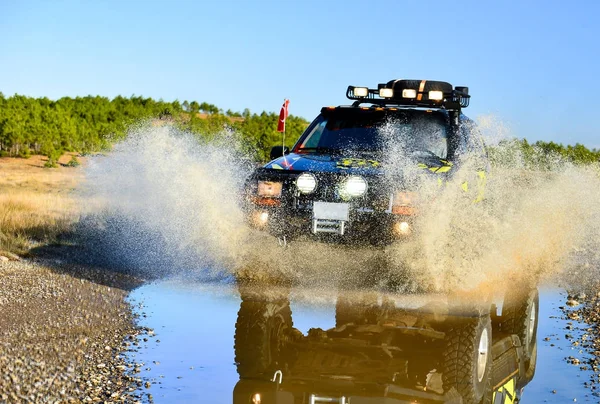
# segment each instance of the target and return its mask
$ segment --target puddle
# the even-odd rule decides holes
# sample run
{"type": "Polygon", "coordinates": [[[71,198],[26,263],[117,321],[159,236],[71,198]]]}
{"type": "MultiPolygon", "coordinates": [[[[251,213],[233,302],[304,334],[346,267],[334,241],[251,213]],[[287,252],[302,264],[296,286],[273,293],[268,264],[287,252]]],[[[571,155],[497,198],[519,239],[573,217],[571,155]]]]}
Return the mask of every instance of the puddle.
{"type": "MultiPolygon", "coordinates": [[[[397,299],[379,296],[349,300],[347,306],[336,305],[336,296],[315,295],[309,291],[291,290],[265,296],[258,292],[242,293],[244,304],[235,285],[170,280],[146,285],[132,292],[129,300],[139,308],[139,325],[153,329],[155,336],[140,335],[138,350],[129,354],[131,360],[141,363],[139,377],[151,384],[138,390],[144,402],[169,403],[251,403],[255,394],[260,394],[262,403],[307,403],[311,394],[326,399],[350,398],[349,403],[370,402],[365,397],[389,397],[387,403],[399,403],[409,399],[419,402],[457,402],[456,391],[471,391],[456,376],[451,382],[441,369],[451,369],[453,364],[447,362],[448,346],[445,341],[452,332],[449,325],[480,327],[476,339],[481,342],[482,329],[494,330],[487,350],[484,343],[477,348],[480,356],[487,351],[482,367],[473,362],[475,379],[480,373],[484,385],[489,377],[484,394],[516,394],[525,383],[520,403],[598,402],[583,384],[592,374],[568,363],[563,359],[572,355],[584,362],[587,356],[565,339],[565,334],[578,335],[578,330],[566,330],[567,320],[560,319],[561,311],[557,308],[566,300],[561,289],[541,288],[539,295],[537,344],[530,345],[530,352],[537,348],[537,361],[528,360],[523,348],[517,348],[513,338],[496,330],[495,320],[464,320],[473,313],[449,308],[448,301],[397,299]],[[276,393],[271,379],[281,368],[283,381],[276,393]],[[293,327],[288,322],[289,307],[292,313],[293,327]],[[452,383],[456,385],[450,389],[445,388],[452,383]]],[[[460,346],[453,351],[457,355],[474,350],[460,346]]],[[[475,387],[482,386],[477,379],[475,387]]]]}

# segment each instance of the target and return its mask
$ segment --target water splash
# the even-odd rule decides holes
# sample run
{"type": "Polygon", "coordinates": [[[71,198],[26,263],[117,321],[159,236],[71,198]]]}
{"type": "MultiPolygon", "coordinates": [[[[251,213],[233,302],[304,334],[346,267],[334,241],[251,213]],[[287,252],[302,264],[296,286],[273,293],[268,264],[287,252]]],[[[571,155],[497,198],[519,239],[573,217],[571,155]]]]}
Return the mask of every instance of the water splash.
{"type": "MultiPolygon", "coordinates": [[[[84,199],[88,213],[82,221],[82,231],[96,256],[113,265],[156,275],[189,273],[219,276],[240,273],[256,278],[277,274],[292,277],[298,282],[328,289],[339,285],[356,286],[393,287],[400,292],[465,290],[501,283],[510,278],[536,280],[566,271],[590,271],[595,264],[589,252],[596,251],[600,243],[600,175],[593,167],[579,167],[554,157],[547,158],[544,167],[532,168],[513,150],[501,150],[515,162],[494,168],[489,176],[486,201],[473,204],[473,195],[463,192],[461,183],[472,179],[477,159],[466,159],[452,180],[440,188],[437,180],[419,181],[419,190],[425,200],[415,224],[415,233],[412,239],[383,248],[358,248],[297,241],[285,249],[279,248],[274,238],[248,228],[239,201],[243,182],[254,167],[239,152],[235,134],[225,132],[212,142],[200,141],[193,135],[169,126],[142,125],[133,129],[126,140],[116,145],[109,155],[92,159],[86,170],[87,183],[84,199]]],[[[387,162],[390,173],[401,172],[416,184],[422,176],[413,159],[403,154],[401,145],[390,143],[393,159],[387,162]]],[[[496,137],[493,125],[483,125],[484,130],[496,137]]]]}
{"type": "Polygon", "coordinates": [[[234,265],[247,236],[247,229],[238,202],[241,183],[248,174],[250,167],[246,159],[240,157],[236,144],[235,134],[225,132],[215,141],[209,143],[200,141],[192,135],[169,125],[161,126],[141,125],[131,130],[126,140],[116,145],[109,155],[92,159],[86,170],[85,200],[95,202],[88,210],[84,231],[100,250],[99,255],[117,265],[136,270],[146,269],[162,274],[209,267],[234,265]]]}

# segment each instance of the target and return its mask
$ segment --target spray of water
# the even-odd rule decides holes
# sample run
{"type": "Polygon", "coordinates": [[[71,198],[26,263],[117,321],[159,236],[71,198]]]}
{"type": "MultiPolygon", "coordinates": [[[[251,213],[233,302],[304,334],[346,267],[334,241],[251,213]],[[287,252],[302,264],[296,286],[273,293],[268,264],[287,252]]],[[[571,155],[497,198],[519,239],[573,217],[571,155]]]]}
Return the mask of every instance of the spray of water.
{"type": "MultiPolygon", "coordinates": [[[[483,132],[488,144],[494,144],[496,158],[500,164],[494,165],[488,174],[485,200],[477,203],[477,172],[482,163],[469,145],[465,151],[458,170],[448,182],[443,184],[421,181],[418,192],[425,197],[415,225],[417,235],[407,242],[394,244],[387,252],[393,268],[401,268],[421,288],[439,291],[471,290],[478,287],[535,283],[559,274],[572,273],[578,267],[592,268],[593,253],[600,244],[598,229],[600,222],[600,177],[597,167],[581,167],[568,162],[558,156],[546,156],[538,150],[534,159],[519,152],[511,142],[500,142],[509,131],[502,123],[492,117],[484,117],[477,130],[483,132]],[[466,192],[462,186],[466,181],[470,190],[466,192]]],[[[414,162],[402,157],[389,163],[397,171],[414,162]]],[[[585,277],[597,275],[589,270],[585,277]]]]}
{"type": "MultiPolygon", "coordinates": [[[[489,175],[486,201],[473,204],[473,195],[464,192],[460,184],[471,179],[477,168],[467,158],[450,181],[440,188],[437,180],[419,180],[419,192],[424,199],[412,239],[383,248],[360,249],[306,242],[294,243],[287,249],[280,248],[274,238],[250,229],[247,225],[239,201],[243,182],[253,167],[240,156],[234,134],[224,133],[216,141],[204,142],[171,126],[140,125],[107,156],[92,159],[87,170],[86,202],[88,207],[82,228],[97,255],[120,267],[162,275],[168,273],[239,273],[258,278],[266,272],[275,272],[327,288],[341,284],[374,285],[385,280],[382,273],[393,277],[398,290],[464,290],[513,278],[539,279],[564,271],[586,271],[593,259],[589,253],[599,244],[600,178],[595,168],[574,166],[558,159],[538,169],[527,168],[521,156],[509,155],[515,161],[505,167],[495,167],[489,175]]],[[[387,162],[389,173],[402,173],[406,181],[416,185],[422,173],[400,145],[390,141],[388,155],[395,157],[387,162]]],[[[488,132],[495,133],[488,118],[483,127],[488,132]]]]}
{"type": "Polygon", "coordinates": [[[92,159],[86,172],[87,182],[85,200],[94,202],[84,223],[84,231],[102,257],[114,264],[137,271],[153,272],[160,274],[220,266],[234,266],[241,256],[247,233],[244,218],[238,204],[239,189],[250,168],[238,154],[234,134],[224,132],[217,141],[209,143],[199,141],[193,136],[168,125],[158,127],[145,124],[131,130],[126,140],[116,145],[109,155],[92,159]]]}

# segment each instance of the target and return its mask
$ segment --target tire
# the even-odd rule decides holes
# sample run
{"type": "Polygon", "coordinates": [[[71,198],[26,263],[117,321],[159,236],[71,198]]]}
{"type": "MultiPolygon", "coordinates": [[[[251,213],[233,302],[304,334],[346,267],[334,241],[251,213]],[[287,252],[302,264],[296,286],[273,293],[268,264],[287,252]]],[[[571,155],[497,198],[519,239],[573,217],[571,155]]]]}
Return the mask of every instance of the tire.
{"type": "Polygon", "coordinates": [[[452,325],[446,332],[445,345],[442,368],[442,378],[445,392],[455,388],[462,398],[464,404],[488,404],[491,400],[491,393],[492,341],[492,330],[490,317],[487,315],[482,317],[465,320],[452,325]]]}
{"type": "Polygon", "coordinates": [[[500,323],[500,330],[505,333],[517,335],[523,347],[523,353],[526,367],[528,367],[536,346],[539,311],[539,293],[537,288],[523,292],[515,291],[507,292],[505,296],[500,323]]]}
{"type": "Polygon", "coordinates": [[[280,300],[276,301],[242,301],[239,309],[235,330],[234,342],[235,360],[240,378],[259,378],[267,374],[271,376],[273,371],[285,368],[285,347],[293,326],[291,309],[288,300],[280,300]]]}

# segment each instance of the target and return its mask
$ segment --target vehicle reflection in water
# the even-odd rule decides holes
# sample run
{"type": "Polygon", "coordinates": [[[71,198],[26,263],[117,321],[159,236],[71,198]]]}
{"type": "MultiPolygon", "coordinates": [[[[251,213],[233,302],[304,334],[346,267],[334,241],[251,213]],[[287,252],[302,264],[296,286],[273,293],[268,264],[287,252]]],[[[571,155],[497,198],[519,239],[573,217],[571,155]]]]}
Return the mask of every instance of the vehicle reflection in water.
{"type": "Polygon", "coordinates": [[[242,300],[235,329],[235,359],[240,379],[233,391],[233,404],[345,403],[350,404],[452,403],[518,403],[525,386],[534,378],[537,355],[537,332],[539,297],[537,289],[507,294],[502,305],[500,316],[496,315],[496,307],[490,303],[475,305],[471,303],[457,304],[452,299],[424,302],[411,301],[410,297],[404,296],[397,299],[389,295],[363,294],[339,294],[336,305],[336,327],[328,330],[313,328],[306,335],[293,327],[292,314],[287,291],[267,295],[247,289],[240,288],[242,300]]]}

